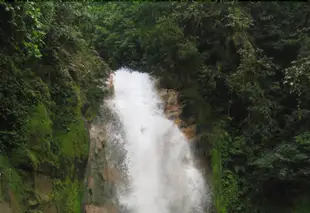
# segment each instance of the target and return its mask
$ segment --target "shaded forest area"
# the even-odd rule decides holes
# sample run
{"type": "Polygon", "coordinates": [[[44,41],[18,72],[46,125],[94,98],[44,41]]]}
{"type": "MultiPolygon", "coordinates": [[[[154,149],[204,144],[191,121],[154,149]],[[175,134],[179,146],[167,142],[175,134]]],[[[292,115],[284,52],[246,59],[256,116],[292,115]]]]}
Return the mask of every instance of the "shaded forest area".
{"type": "Polygon", "coordinates": [[[47,202],[54,202],[60,212],[78,212],[81,193],[77,169],[86,161],[88,150],[88,138],[84,123],[90,122],[97,113],[100,102],[104,97],[105,89],[100,86],[110,70],[125,66],[147,72],[160,78],[162,87],[177,89],[180,93],[184,111],[184,118],[194,118],[198,126],[197,150],[199,155],[206,156],[213,172],[214,204],[218,213],[271,213],[275,212],[300,213],[310,212],[310,109],[310,20],[310,5],[306,3],[279,2],[237,3],[190,3],[169,2],[156,3],[148,2],[89,3],[29,2],[12,4],[0,3],[0,73],[0,144],[1,200],[8,199],[7,189],[14,192],[23,211],[42,209],[47,202]],[[47,173],[54,178],[55,191],[47,201],[36,195],[29,172],[34,176],[39,172],[47,173]]]}
{"type": "Polygon", "coordinates": [[[6,212],[6,206],[1,202],[9,202],[13,212],[51,212],[76,213],[81,211],[81,204],[83,197],[83,178],[89,150],[89,136],[85,124],[89,123],[97,113],[105,93],[102,82],[111,70],[95,51],[91,39],[95,29],[87,5],[80,4],[55,2],[50,1],[36,3],[32,2],[6,3],[0,3],[0,104],[0,171],[1,175],[0,198],[0,211],[6,212]]]}

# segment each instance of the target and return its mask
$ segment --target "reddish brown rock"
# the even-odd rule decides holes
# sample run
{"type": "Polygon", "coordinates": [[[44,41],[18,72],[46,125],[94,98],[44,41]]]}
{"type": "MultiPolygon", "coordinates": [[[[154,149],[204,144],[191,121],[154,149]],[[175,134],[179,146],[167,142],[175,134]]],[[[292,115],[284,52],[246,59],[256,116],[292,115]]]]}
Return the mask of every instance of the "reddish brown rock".
{"type": "Polygon", "coordinates": [[[178,92],[174,90],[168,89],[164,89],[159,92],[159,93],[163,100],[165,104],[165,114],[167,118],[174,121],[174,122],[181,130],[185,135],[188,140],[191,140],[195,138],[196,134],[196,125],[189,125],[193,122],[193,118],[190,119],[189,123],[187,123],[180,118],[180,116],[182,112],[182,107],[179,105],[178,100],[178,92]]]}
{"type": "Polygon", "coordinates": [[[115,183],[119,183],[121,179],[121,176],[119,171],[115,168],[113,168],[105,167],[103,172],[102,173],[103,179],[110,182],[115,183]]]}
{"type": "Polygon", "coordinates": [[[174,120],[174,122],[177,126],[181,127],[179,126],[181,125],[183,121],[179,118],[178,118],[174,120]]]}
{"type": "Polygon", "coordinates": [[[116,213],[118,212],[115,206],[114,206],[110,204],[109,204],[102,206],[97,206],[92,204],[90,205],[86,205],[85,208],[86,213],[116,213]]]}
{"type": "Polygon", "coordinates": [[[104,213],[118,213],[118,212],[115,206],[110,204],[108,204],[103,207],[105,207],[105,211],[107,211],[104,213]]]}
{"type": "MultiPolygon", "coordinates": [[[[102,150],[104,146],[104,143],[106,139],[106,133],[104,128],[102,128],[102,126],[93,125],[90,129],[91,144],[91,150],[93,150],[95,154],[98,154],[100,150],[102,150]]],[[[93,157],[93,152],[90,153],[91,157],[93,157]]]]}
{"type": "Polygon", "coordinates": [[[96,206],[92,204],[90,205],[86,205],[85,208],[86,213],[103,213],[105,212],[104,207],[96,206]]]}
{"type": "Polygon", "coordinates": [[[180,130],[182,130],[182,131],[185,135],[188,140],[190,140],[194,138],[195,138],[196,134],[196,125],[193,125],[186,127],[180,130]]]}
{"type": "Polygon", "coordinates": [[[93,177],[89,177],[88,180],[88,186],[89,188],[93,188],[94,186],[94,181],[93,177]]]}
{"type": "Polygon", "coordinates": [[[166,107],[166,111],[178,111],[180,109],[179,106],[175,105],[167,105],[166,107]]]}

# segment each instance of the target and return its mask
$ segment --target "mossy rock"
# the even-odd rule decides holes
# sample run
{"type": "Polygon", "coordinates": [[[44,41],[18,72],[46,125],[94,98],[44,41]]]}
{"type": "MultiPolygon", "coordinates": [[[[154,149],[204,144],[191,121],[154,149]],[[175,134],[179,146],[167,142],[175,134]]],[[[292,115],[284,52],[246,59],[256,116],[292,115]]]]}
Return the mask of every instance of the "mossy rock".
{"type": "Polygon", "coordinates": [[[73,180],[66,178],[68,179],[62,180],[54,180],[54,189],[53,194],[52,196],[56,205],[58,212],[62,212],[75,213],[80,212],[81,205],[83,196],[83,182],[75,179],[73,180]]]}
{"type": "Polygon", "coordinates": [[[62,153],[64,157],[74,159],[75,157],[78,158],[83,159],[87,157],[88,151],[88,135],[85,127],[84,120],[80,118],[76,121],[69,124],[66,130],[57,132],[57,139],[60,144],[60,148],[62,153]]]}

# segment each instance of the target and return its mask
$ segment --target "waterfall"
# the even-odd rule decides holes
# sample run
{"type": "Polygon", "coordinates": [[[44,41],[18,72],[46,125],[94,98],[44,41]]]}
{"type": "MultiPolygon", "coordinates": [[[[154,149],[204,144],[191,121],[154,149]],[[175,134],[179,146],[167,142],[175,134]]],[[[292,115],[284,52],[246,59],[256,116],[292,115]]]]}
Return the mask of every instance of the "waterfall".
{"type": "Polygon", "coordinates": [[[174,123],[166,118],[162,107],[163,102],[157,93],[154,81],[148,74],[135,71],[125,68],[121,68],[115,72],[113,81],[114,89],[114,95],[108,100],[106,100],[106,104],[115,118],[107,125],[108,139],[108,144],[110,152],[107,158],[109,163],[114,165],[122,172],[122,183],[117,185],[117,200],[122,212],[127,213],[185,213],[204,212],[204,206],[208,198],[204,180],[201,172],[196,169],[193,157],[188,143],[185,136],[174,123]]]}

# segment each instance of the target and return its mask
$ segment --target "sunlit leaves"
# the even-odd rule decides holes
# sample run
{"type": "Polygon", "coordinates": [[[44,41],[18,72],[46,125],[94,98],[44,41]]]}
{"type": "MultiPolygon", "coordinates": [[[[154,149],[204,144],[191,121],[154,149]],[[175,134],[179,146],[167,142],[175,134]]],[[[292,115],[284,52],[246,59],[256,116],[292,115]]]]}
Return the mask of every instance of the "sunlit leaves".
{"type": "Polygon", "coordinates": [[[292,66],[288,67],[290,68],[285,69],[285,79],[284,83],[289,85],[291,92],[295,92],[300,95],[303,91],[304,93],[303,87],[304,87],[309,84],[310,80],[310,57],[308,56],[292,62],[292,66]]]}

